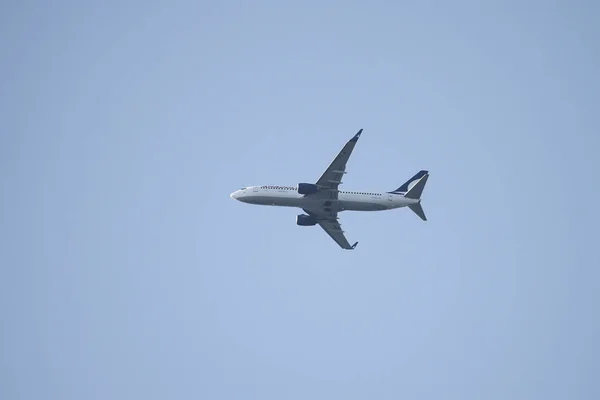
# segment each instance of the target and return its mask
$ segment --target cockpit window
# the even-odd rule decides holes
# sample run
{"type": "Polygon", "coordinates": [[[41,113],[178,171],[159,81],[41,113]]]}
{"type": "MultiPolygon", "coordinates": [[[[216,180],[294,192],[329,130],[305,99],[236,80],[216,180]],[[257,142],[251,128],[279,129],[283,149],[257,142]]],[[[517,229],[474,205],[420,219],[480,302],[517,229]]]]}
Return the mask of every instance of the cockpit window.
{"type": "Polygon", "coordinates": [[[245,187],[243,187],[239,190],[244,190],[248,188],[245,187]]]}

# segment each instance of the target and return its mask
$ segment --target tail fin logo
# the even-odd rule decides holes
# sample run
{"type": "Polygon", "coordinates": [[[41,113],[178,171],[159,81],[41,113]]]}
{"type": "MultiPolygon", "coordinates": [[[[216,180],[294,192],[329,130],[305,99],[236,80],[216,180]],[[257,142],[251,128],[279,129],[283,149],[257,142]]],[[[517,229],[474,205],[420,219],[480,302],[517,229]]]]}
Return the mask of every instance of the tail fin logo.
{"type": "Polygon", "coordinates": [[[405,194],[415,185],[417,184],[419,180],[429,173],[427,170],[421,170],[397,189],[389,193],[404,195],[405,194]]]}

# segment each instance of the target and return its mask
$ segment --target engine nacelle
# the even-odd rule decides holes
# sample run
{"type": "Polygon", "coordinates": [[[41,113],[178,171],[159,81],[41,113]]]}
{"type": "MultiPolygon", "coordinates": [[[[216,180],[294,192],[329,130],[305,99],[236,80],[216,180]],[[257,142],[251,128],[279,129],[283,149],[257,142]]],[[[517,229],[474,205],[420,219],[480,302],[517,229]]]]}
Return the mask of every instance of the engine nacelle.
{"type": "Polygon", "coordinates": [[[317,193],[318,189],[317,185],[308,183],[299,183],[298,186],[298,193],[300,194],[307,195],[317,193]]]}
{"type": "Polygon", "coordinates": [[[317,224],[317,220],[315,216],[305,215],[306,214],[302,214],[297,216],[297,225],[302,226],[313,226],[317,224]]]}

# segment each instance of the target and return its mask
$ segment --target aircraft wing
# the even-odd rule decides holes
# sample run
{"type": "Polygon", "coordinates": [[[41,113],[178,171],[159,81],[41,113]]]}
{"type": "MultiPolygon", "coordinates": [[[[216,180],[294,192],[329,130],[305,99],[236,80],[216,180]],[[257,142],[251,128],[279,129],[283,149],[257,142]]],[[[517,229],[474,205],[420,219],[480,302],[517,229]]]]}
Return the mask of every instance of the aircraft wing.
{"type": "Polygon", "coordinates": [[[316,183],[316,185],[320,187],[321,191],[311,196],[317,196],[332,199],[338,199],[338,186],[342,183],[341,179],[346,172],[346,165],[353,150],[363,130],[361,128],[356,135],[346,143],[346,144],[316,183]]]}
{"type": "Polygon", "coordinates": [[[338,219],[337,213],[333,212],[328,213],[321,211],[303,209],[307,214],[315,216],[317,218],[317,222],[326,233],[343,249],[352,250],[357,246],[358,242],[356,242],[351,246],[350,244],[345,236],[338,219]]]}

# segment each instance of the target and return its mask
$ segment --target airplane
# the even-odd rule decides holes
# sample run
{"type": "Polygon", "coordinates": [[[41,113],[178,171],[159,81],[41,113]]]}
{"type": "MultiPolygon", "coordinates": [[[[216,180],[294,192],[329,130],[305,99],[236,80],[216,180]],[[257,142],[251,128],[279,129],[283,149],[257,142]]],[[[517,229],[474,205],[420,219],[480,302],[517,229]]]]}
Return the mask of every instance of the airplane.
{"type": "Polygon", "coordinates": [[[421,196],[429,175],[429,171],[421,170],[397,189],[389,192],[355,191],[340,190],[341,178],[346,173],[346,165],[363,129],[360,129],[345,145],[337,156],[316,183],[302,183],[287,186],[269,185],[244,187],[230,194],[231,198],[248,204],[291,207],[301,208],[305,213],[297,216],[296,221],[298,226],[311,226],[318,225],[343,249],[354,250],[359,242],[350,245],[342,230],[338,215],[341,211],[371,211],[390,210],[403,207],[407,207],[423,220],[427,220],[421,204],[421,196]]]}

